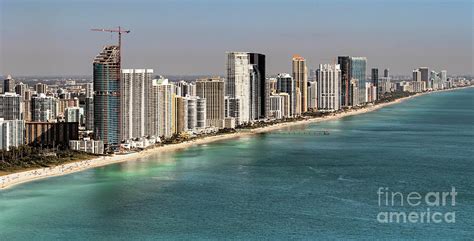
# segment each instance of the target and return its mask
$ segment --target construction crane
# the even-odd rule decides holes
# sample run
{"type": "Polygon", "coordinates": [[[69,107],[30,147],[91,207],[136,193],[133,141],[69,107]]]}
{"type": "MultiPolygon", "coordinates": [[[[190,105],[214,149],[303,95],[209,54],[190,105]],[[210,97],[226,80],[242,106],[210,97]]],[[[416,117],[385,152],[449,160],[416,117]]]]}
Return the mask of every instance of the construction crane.
{"type": "Polygon", "coordinates": [[[114,33],[118,33],[119,37],[119,50],[121,50],[121,37],[122,33],[130,33],[130,30],[124,30],[119,26],[118,25],[118,29],[91,29],[91,31],[107,32],[114,33]]]}

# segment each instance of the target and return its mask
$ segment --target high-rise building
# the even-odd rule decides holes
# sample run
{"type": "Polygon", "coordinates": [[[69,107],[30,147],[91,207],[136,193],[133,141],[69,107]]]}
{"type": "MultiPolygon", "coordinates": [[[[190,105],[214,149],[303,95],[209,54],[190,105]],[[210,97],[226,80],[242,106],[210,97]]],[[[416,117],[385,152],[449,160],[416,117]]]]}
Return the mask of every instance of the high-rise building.
{"type": "Polygon", "coordinates": [[[31,106],[32,120],[38,122],[46,122],[55,120],[58,114],[57,112],[58,108],[57,109],[58,101],[54,97],[50,96],[46,96],[46,95],[42,93],[40,94],[32,97],[31,106]]]}
{"type": "Polygon", "coordinates": [[[25,122],[25,144],[34,146],[51,147],[69,147],[69,140],[78,140],[79,136],[79,123],[75,122],[25,122]]]}
{"type": "Polygon", "coordinates": [[[338,59],[338,64],[340,65],[341,71],[341,106],[352,106],[352,99],[351,95],[352,91],[350,88],[351,88],[351,82],[352,78],[351,73],[351,58],[348,56],[339,56],[338,59]]]}
{"type": "Polygon", "coordinates": [[[421,67],[417,69],[420,71],[421,75],[421,81],[423,81],[428,82],[429,80],[429,71],[428,67],[421,67]]]}
{"type": "Polygon", "coordinates": [[[351,57],[351,65],[350,63],[351,71],[351,76],[350,74],[351,79],[357,79],[359,82],[358,86],[359,88],[359,104],[361,104],[365,102],[366,90],[365,86],[366,86],[365,82],[367,81],[366,76],[366,72],[367,58],[365,57],[351,57]]]}
{"type": "Polygon", "coordinates": [[[22,106],[21,96],[15,93],[9,92],[4,93],[6,94],[0,94],[0,118],[2,118],[5,120],[19,120],[23,119],[22,114],[23,111],[22,106]]]}
{"type": "Polygon", "coordinates": [[[270,100],[269,117],[276,119],[281,119],[283,115],[282,116],[283,108],[283,96],[281,96],[278,94],[274,94],[270,95],[270,100]]]}
{"type": "Polygon", "coordinates": [[[229,102],[230,108],[229,113],[229,117],[234,117],[237,124],[242,124],[251,121],[250,109],[250,81],[250,77],[253,67],[250,63],[249,54],[246,52],[228,52],[227,55],[227,65],[226,63],[227,76],[225,84],[226,90],[226,96],[229,96],[229,102]]]}
{"type": "Polygon", "coordinates": [[[419,82],[423,81],[421,79],[421,71],[420,73],[419,69],[415,69],[414,71],[413,69],[413,79],[411,79],[415,82],[419,82]]]}
{"type": "Polygon", "coordinates": [[[35,90],[37,93],[38,94],[46,94],[47,90],[47,86],[46,84],[38,83],[35,86],[35,90]]]}
{"type": "Polygon", "coordinates": [[[168,138],[172,136],[174,128],[173,114],[174,90],[174,84],[169,83],[168,79],[165,79],[161,76],[160,79],[156,79],[152,80],[152,85],[150,89],[149,97],[149,101],[147,115],[148,120],[147,123],[148,134],[151,136],[155,136],[168,138]]]}
{"type": "Polygon", "coordinates": [[[11,92],[15,92],[15,81],[9,74],[5,80],[4,79],[3,86],[3,91],[4,93],[11,92]]]}
{"type": "Polygon", "coordinates": [[[0,118],[0,150],[5,150],[7,151],[11,149],[11,147],[17,147],[24,144],[24,139],[25,127],[24,120],[6,120],[2,118],[0,118]]]}
{"type": "Polygon", "coordinates": [[[79,123],[80,127],[83,123],[84,117],[84,112],[83,108],[79,107],[67,107],[65,111],[65,121],[68,122],[75,122],[79,123]]]}
{"type": "Polygon", "coordinates": [[[173,122],[174,120],[173,129],[173,133],[178,134],[182,132],[187,131],[188,121],[188,101],[185,99],[186,97],[176,95],[174,96],[173,111],[173,122]]]}
{"type": "Polygon", "coordinates": [[[291,75],[285,73],[281,73],[277,75],[277,92],[280,93],[285,93],[289,94],[290,100],[290,110],[291,116],[293,116],[297,115],[297,101],[296,88],[296,84],[294,80],[291,75]]]}
{"type": "Polygon", "coordinates": [[[387,67],[384,71],[384,77],[386,78],[390,78],[390,72],[389,74],[390,71],[387,67]]]}
{"type": "Polygon", "coordinates": [[[443,84],[446,82],[447,82],[447,71],[445,70],[441,70],[440,74],[441,80],[443,84]]]}
{"type": "Polygon", "coordinates": [[[265,55],[257,53],[248,53],[249,62],[252,67],[250,75],[250,120],[256,120],[262,118],[266,118],[266,114],[265,111],[269,109],[269,98],[270,92],[269,87],[266,83],[266,60],[265,55]]]}
{"type": "Polygon", "coordinates": [[[316,80],[314,81],[309,81],[308,84],[308,109],[315,110],[317,110],[317,82],[316,80]]]}
{"type": "Polygon", "coordinates": [[[196,94],[196,86],[194,83],[190,83],[183,80],[182,80],[175,83],[176,91],[176,95],[184,97],[188,96],[195,96],[196,94]]]}
{"type": "Polygon", "coordinates": [[[225,88],[223,79],[217,77],[215,78],[198,79],[196,82],[196,95],[202,98],[206,99],[206,108],[207,126],[214,126],[220,128],[224,127],[225,110],[224,99],[224,92],[225,88]]]}
{"type": "Polygon", "coordinates": [[[302,113],[307,112],[308,108],[307,107],[308,100],[307,99],[307,90],[308,72],[306,64],[306,60],[302,57],[298,55],[294,55],[292,61],[292,67],[293,77],[295,81],[296,85],[296,91],[300,93],[301,97],[301,99],[300,100],[296,100],[297,102],[296,107],[297,105],[297,113],[302,113]]]}
{"type": "Polygon", "coordinates": [[[121,139],[126,140],[134,138],[139,138],[148,135],[147,124],[147,107],[149,100],[147,97],[152,81],[153,69],[122,69],[121,84],[120,88],[121,98],[121,110],[123,114],[121,120],[121,139]]]}
{"type": "Polygon", "coordinates": [[[318,97],[317,95],[318,103],[318,110],[323,111],[334,111],[339,110],[341,106],[340,103],[341,93],[340,95],[341,79],[341,72],[339,64],[325,64],[320,66],[316,73],[317,77],[318,88],[318,97]]]}
{"type": "Polygon", "coordinates": [[[97,140],[103,140],[105,145],[116,144],[120,143],[121,112],[120,107],[120,51],[118,46],[106,46],[95,58],[93,62],[94,106],[94,133],[97,140]]]}
{"type": "Polygon", "coordinates": [[[26,98],[27,85],[20,82],[21,83],[19,83],[15,86],[15,90],[14,92],[22,97],[22,100],[25,100],[26,98]]]}
{"type": "MultiPolygon", "coordinates": [[[[371,73],[372,82],[372,86],[375,88],[376,92],[378,91],[379,83],[379,79],[378,68],[372,68],[371,73]]],[[[378,97],[378,93],[376,93],[375,97],[375,99],[377,95],[378,97]]],[[[373,102],[372,100],[371,102],[373,102]]]]}

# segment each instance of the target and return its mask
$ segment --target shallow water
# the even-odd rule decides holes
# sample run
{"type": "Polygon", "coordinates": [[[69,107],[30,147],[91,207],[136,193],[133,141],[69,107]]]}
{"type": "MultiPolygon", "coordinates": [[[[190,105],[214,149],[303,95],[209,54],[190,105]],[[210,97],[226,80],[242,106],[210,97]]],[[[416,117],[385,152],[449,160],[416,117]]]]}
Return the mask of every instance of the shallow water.
{"type": "Polygon", "coordinates": [[[435,93],[416,98],[369,113],[326,122],[287,128],[275,132],[193,147],[181,152],[158,154],[138,160],[88,170],[70,175],[45,179],[16,186],[0,192],[0,240],[47,240],[58,239],[81,240],[130,239],[346,239],[469,239],[474,237],[474,87],[458,91],[435,93]],[[458,194],[455,206],[431,207],[433,211],[456,212],[456,223],[394,223],[382,224],[377,221],[377,214],[382,211],[424,211],[428,206],[408,207],[379,207],[377,191],[381,186],[407,194],[411,192],[451,191],[454,186],[458,194]],[[309,132],[328,130],[331,135],[308,135],[309,132]]]}

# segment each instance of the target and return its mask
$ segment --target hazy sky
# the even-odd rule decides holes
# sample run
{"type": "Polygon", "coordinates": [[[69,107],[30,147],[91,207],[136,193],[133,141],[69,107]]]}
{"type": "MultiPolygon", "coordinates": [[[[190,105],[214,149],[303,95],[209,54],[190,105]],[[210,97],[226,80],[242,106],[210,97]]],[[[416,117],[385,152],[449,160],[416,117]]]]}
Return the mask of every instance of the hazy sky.
{"type": "Polygon", "coordinates": [[[410,75],[413,68],[423,66],[438,69],[447,69],[449,74],[473,74],[473,0],[467,0],[233,0],[163,0],[157,1],[129,0],[0,0],[0,75],[47,75],[92,74],[92,60],[105,44],[116,42],[116,37],[107,33],[91,32],[89,28],[112,28],[120,25],[132,31],[124,37],[123,52],[123,68],[152,68],[159,74],[221,74],[225,72],[225,51],[261,52],[267,55],[267,74],[290,71],[292,54],[299,54],[307,59],[309,68],[316,68],[319,63],[331,63],[337,55],[368,56],[368,67],[390,68],[392,73],[410,75]]]}

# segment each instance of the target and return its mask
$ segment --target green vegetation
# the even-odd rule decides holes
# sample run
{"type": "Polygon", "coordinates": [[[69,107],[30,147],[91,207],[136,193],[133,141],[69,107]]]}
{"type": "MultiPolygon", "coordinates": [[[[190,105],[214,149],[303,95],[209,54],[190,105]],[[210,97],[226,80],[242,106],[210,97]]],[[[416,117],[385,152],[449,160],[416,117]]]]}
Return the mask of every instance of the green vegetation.
{"type": "Polygon", "coordinates": [[[413,95],[417,94],[415,93],[405,92],[399,91],[395,91],[397,92],[392,92],[383,94],[375,103],[375,104],[391,102],[401,98],[407,97],[413,95]]]}
{"type": "Polygon", "coordinates": [[[16,148],[11,146],[10,151],[0,150],[0,171],[9,172],[17,171],[23,169],[40,168],[60,165],[69,162],[90,159],[98,156],[97,155],[81,152],[69,150],[43,149],[33,147],[25,145],[23,145],[16,148]]]}

